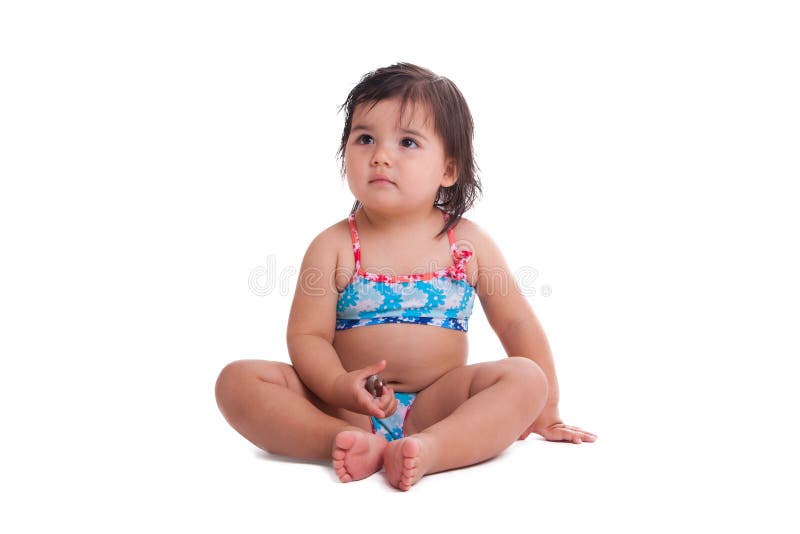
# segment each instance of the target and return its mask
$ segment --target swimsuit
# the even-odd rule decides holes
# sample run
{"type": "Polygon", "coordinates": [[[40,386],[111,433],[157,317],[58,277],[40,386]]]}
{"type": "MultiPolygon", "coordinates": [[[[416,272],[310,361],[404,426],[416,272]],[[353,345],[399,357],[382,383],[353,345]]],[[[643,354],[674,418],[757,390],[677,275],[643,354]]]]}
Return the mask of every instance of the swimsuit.
{"type": "MultiPolygon", "coordinates": [[[[348,217],[355,261],[355,271],[349,283],[339,295],[336,314],[336,331],[369,325],[399,323],[431,325],[466,332],[475,297],[474,288],[466,281],[465,264],[473,256],[470,250],[458,250],[452,228],[447,231],[454,263],[448,268],[428,273],[391,276],[369,273],[361,269],[360,246],[354,212],[348,217]]],[[[381,435],[389,442],[403,437],[404,425],[418,392],[394,392],[395,397],[398,401],[397,411],[389,417],[382,419],[371,416],[372,433],[381,435]]],[[[446,222],[450,216],[442,210],[443,217],[446,222]]]]}
{"type": "Polygon", "coordinates": [[[404,438],[404,428],[405,422],[409,415],[411,406],[417,396],[418,392],[394,392],[395,397],[398,401],[398,405],[396,411],[389,417],[382,419],[372,416],[370,416],[373,433],[383,436],[387,442],[404,438]]]}
{"type": "MultiPolygon", "coordinates": [[[[349,283],[339,295],[336,313],[336,331],[376,324],[403,323],[432,325],[466,332],[475,297],[474,289],[466,280],[465,263],[473,256],[470,250],[458,250],[452,228],[447,231],[454,264],[445,269],[429,273],[391,276],[369,273],[361,269],[359,241],[354,212],[348,218],[355,260],[355,271],[349,283]]],[[[446,222],[449,217],[448,213],[441,211],[446,222]]]]}

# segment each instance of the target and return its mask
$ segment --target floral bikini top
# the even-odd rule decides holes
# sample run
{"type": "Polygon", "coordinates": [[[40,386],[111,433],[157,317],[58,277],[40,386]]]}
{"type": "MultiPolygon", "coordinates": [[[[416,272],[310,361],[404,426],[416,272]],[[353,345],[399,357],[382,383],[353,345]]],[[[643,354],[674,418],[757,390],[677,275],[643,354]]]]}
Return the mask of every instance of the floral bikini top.
{"type": "MultiPolygon", "coordinates": [[[[453,229],[447,230],[454,264],[443,270],[421,274],[391,276],[368,273],[361,269],[359,241],[354,212],[348,218],[355,261],[355,271],[348,285],[339,294],[336,317],[336,331],[368,325],[398,323],[425,324],[466,332],[474,301],[474,288],[466,281],[465,264],[473,256],[470,250],[457,250],[453,229]]],[[[442,211],[445,222],[450,216],[442,211]]]]}

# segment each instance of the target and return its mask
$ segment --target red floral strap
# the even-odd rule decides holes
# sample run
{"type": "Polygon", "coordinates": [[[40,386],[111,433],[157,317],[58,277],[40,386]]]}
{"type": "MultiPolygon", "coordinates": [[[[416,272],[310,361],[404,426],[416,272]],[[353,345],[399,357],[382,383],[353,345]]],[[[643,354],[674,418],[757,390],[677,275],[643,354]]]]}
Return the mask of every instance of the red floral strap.
{"type": "MultiPolygon", "coordinates": [[[[395,282],[404,281],[425,280],[443,275],[447,275],[457,280],[466,280],[466,275],[465,264],[470,260],[473,255],[472,251],[465,249],[459,250],[455,238],[453,228],[448,229],[448,237],[450,244],[450,249],[454,260],[454,264],[441,271],[419,275],[405,275],[391,276],[379,275],[362,271],[361,267],[360,244],[355,218],[355,213],[351,213],[348,218],[355,263],[355,271],[354,276],[357,273],[373,281],[380,282],[395,282]]],[[[444,210],[440,210],[446,223],[450,216],[444,210]]]]}
{"type": "MultiPolygon", "coordinates": [[[[466,280],[466,273],[465,264],[470,260],[473,255],[473,251],[466,249],[459,250],[455,238],[453,229],[451,227],[448,231],[448,236],[450,243],[450,247],[455,263],[447,269],[450,276],[457,280],[466,280]]],[[[446,222],[449,220],[450,216],[446,212],[441,210],[446,222]]]]}
{"type": "Polygon", "coordinates": [[[360,244],[356,225],[355,220],[355,214],[354,212],[350,214],[348,219],[355,261],[355,271],[359,273],[361,269],[360,254],[360,244]]]}

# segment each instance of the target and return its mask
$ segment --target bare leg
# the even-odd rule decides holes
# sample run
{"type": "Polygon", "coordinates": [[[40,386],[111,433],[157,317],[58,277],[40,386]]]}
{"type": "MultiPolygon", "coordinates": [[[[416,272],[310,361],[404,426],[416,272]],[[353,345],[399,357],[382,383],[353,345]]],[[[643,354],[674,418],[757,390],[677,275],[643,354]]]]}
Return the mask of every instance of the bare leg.
{"type": "Polygon", "coordinates": [[[221,372],[216,385],[217,402],[221,412],[234,429],[256,446],[271,453],[304,459],[319,460],[332,459],[337,474],[342,481],[357,480],[375,472],[382,467],[382,456],[386,443],[384,439],[367,431],[368,419],[366,415],[355,414],[327,406],[303,385],[292,366],[278,362],[246,360],[231,363],[221,372]],[[325,411],[346,417],[349,421],[331,415],[325,411]]]}
{"type": "Polygon", "coordinates": [[[512,444],[535,419],[544,407],[547,394],[547,381],[542,371],[537,366],[518,361],[503,360],[502,369],[483,367],[490,371],[463,377],[470,380],[469,391],[476,391],[448,416],[420,432],[398,441],[390,442],[384,453],[384,463],[390,483],[402,490],[407,490],[424,475],[473,464],[492,458],[512,444]]]}

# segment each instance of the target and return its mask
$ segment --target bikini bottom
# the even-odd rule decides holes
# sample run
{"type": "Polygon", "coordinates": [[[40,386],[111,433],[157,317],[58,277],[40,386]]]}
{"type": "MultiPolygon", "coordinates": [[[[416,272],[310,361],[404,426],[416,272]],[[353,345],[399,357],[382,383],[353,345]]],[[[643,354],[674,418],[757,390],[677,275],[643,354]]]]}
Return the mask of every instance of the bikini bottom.
{"type": "Polygon", "coordinates": [[[418,392],[394,392],[395,397],[398,401],[398,405],[396,410],[391,416],[381,419],[371,416],[372,432],[375,434],[381,435],[388,441],[398,440],[404,438],[404,430],[405,422],[410,412],[412,404],[417,396],[418,392]]]}

